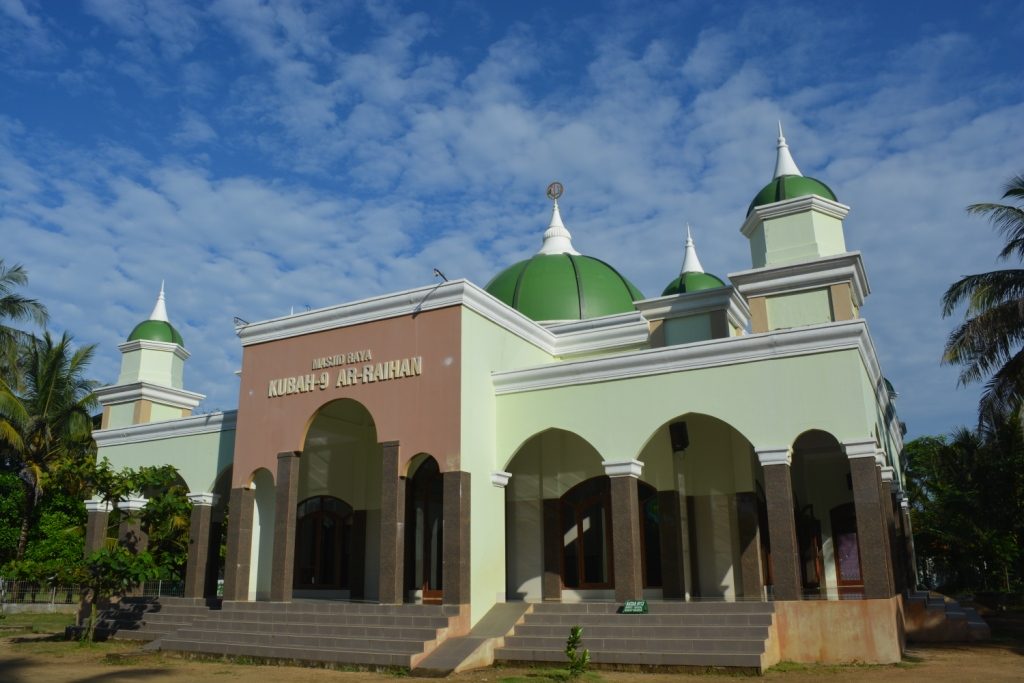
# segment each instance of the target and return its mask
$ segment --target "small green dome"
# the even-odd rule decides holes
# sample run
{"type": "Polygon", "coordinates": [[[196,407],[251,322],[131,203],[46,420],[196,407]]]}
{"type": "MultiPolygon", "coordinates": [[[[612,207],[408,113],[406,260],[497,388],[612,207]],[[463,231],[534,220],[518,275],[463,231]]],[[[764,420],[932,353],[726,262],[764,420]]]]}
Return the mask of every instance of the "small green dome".
{"type": "Polygon", "coordinates": [[[815,195],[836,201],[836,197],[832,190],[825,184],[813,178],[800,175],[782,175],[775,178],[756,194],[747,211],[748,217],[755,207],[802,196],[815,195]]]}
{"type": "Polygon", "coordinates": [[[673,280],[663,291],[662,296],[667,296],[718,288],[727,285],[718,277],[707,273],[699,272],[688,272],[682,274],[673,280]]]}
{"type": "Polygon", "coordinates": [[[136,326],[128,337],[128,341],[145,340],[172,343],[174,343],[184,347],[184,343],[180,334],[169,322],[151,319],[141,322],[136,326]]]}
{"type": "Polygon", "coordinates": [[[578,320],[622,313],[635,310],[633,302],[645,298],[637,288],[611,266],[599,259],[576,254],[561,253],[557,254],[539,254],[508,267],[492,279],[485,288],[488,293],[536,321],[578,320]]]}

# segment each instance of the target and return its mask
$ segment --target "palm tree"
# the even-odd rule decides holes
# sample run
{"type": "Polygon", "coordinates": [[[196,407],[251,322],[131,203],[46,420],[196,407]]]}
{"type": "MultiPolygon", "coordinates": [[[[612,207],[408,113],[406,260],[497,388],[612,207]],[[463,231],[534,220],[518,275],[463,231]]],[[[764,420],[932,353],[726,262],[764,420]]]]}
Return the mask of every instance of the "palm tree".
{"type": "Polygon", "coordinates": [[[95,383],[85,378],[84,372],[94,353],[93,344],[73,351],[70,334],[65,333],[56,341],[46,331],[41,338],[31,340],[25,347],[22,355],[23,373],[23,390],[19,390],[4,379],[0,379],[0,455],[17,469],[26,494],[16,558],[21,560],[25,550],[32,514],[50,478],[58,473],[62,467],[70,467],[93,454],[90,413],[97,404],[93,391],[95,383]]]}
{"type": "MultiPolygon", "coordinates": [[[[966,303],[965,320],[947,339],[943,359],[943,363],[961,366],[959,385],[965,385],[988,377],[979,407],[981,420],[1019,406],[1024,398],[1024,275],[1024,269],[1007,269],[966,276],[951,286],[943,296],[943,315],[948,318],[961,304],[966,303]]],[[[1013,257],[1024,262],[1024,175],[1017,175],[1008,182],[1004,189],[1003,200],[1011,200],[1014,204],[982,203],[968,206],[967,213],[985,215],[1007,242],[998,256],[1004,260],[1013,257]]]]}
{"type": "Polygon", "coordinates": [[[41,327],[46,324],[48,316],[45,306],[36,300],[25,297],[16,292],[16,288],[25,286],[28,280],[27,273],[21,265],[17,264],[9,267],[0,258],[0,376],[9,381],[13,381],[12,371],[16,368],[18,349],[32,337],[25,332],[7,325],[7,321],[18,322],[31,322],[41,327]]]}

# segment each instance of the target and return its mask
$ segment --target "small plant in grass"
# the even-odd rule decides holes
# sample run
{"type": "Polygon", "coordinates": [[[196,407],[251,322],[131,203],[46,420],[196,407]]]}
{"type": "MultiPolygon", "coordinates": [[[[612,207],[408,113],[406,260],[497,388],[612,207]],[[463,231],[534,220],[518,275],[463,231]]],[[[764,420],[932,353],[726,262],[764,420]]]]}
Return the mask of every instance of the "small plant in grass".
{"type": "Polygon", "coordinates": [[[583,630],[581,626],[576,625],[571,627],[569,636],[566,642],[565,654],[568,659],[568,672],[571,679],[584,674],[590,661],[590,654],[588,649],[579,650],[579,647],[582,641],[582,634],[583,630]]]}

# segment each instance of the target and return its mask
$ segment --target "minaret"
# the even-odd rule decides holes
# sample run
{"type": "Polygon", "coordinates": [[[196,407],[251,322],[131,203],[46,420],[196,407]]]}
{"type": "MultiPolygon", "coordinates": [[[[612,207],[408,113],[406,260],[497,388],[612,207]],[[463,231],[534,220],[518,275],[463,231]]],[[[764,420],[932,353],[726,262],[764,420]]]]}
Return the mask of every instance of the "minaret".
{"type": "Polygon", "coordinates": [[[118,346],[122,354],[121,370],[116,384],[98,389],[95,393],[103,407],[102,429],[187,417],[205,396],[184,390],[183,385],[184,363],[189,356],[180,333],[170,322],[167,311],[164,282],[161,282],[160,291],[150,316],[134,327],[126,342],[118,346]]]}
{"type": "Polygon", "coordinates": [[[753,270],[729,274],[730,279],[748,301],[751,313],[751,330],[756,333],[780,329],[848,320],[859,317],[859,309],[869,291],[859,252],[847,252],[843,222],[850,209],[839,202],[831,189],[822,182],[801,173],[792,155],[779,122],[776,163],[772,180],[757,193],[750,205],[741,232],[749,240],[753,270]]]}

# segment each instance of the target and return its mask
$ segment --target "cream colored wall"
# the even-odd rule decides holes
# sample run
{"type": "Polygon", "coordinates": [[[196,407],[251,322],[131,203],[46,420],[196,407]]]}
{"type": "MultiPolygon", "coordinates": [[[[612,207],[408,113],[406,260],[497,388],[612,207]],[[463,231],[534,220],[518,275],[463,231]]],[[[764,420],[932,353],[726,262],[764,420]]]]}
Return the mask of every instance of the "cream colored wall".
{"type": "Polygon", "coordinates": [[[467,309],[462,307],[461,438],[461,468],[470,473],[471,507],[470,549],[471,593],[471,623],[475,624],[497,601],[504,600],[506,589],[505,562],[505,490],[494,486],[490,480],[492,471],[504,470],[507,459],[499,458],[495,440],[497,411],[491,375],[492,371],[547,363],[553,360],[550,355],[467,309]]]}
{"type": "MultiPolygon", "coordinates": [[[[171,438],[155,439],[145,442],[101,447],[98,452],[98,459],[108,458],[115,471],[126,467],[155,466],[170,464],[175,466],[191,492],[211,492],[218,475],[231,465],[234,446],[235,430],[224,431],[171,438]]],[[[194,421],[201,418],[186,418],[194,421]]]]}
{"type": "Polygon", "coordinates": [[[768,297],[766,301],[769,330],[775,330],[831,322],[832,318],[831,302],[828,288],[798,292],[768,297]]]}
{"type": "Polygon", "coordinates": [[[502,470],[523,442],[540,431],[554,427],[577,433],[608,459],[638,458],[651,436],[668,421],[689,411],[707,414],[730,424],[757,448],[787,447],[803,432],[813,428],[827,430],[842,441],[867,438],[875,429],[874,404],[863,395],[866,373],[857,350],[843,350],[789,358],[780,358],[665,374],[499,395],[497,424],[498,468],[502,470]]]}

